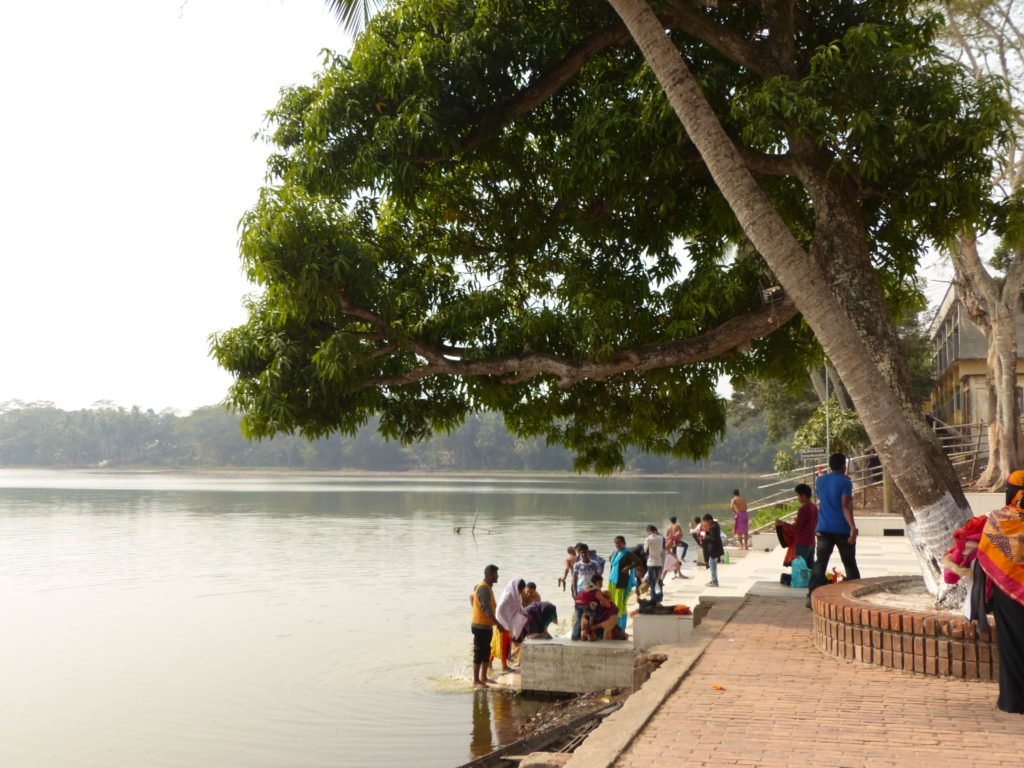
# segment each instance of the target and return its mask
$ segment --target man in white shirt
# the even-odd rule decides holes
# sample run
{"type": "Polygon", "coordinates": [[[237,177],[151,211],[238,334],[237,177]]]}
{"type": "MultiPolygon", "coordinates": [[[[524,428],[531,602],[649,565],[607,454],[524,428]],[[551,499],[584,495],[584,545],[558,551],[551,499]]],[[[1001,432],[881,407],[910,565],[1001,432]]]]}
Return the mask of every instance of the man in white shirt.
{"type": "Polygon", "coordinates": [[[651,602],[661,602],[663,598],[663,591],[661,579],[664,564],[665,540],[658,532],[656,526],[648,524],[647,529],[648,535],[645,541],[645,549],[647,556],[647,576],[651,593],[651,602]]]}

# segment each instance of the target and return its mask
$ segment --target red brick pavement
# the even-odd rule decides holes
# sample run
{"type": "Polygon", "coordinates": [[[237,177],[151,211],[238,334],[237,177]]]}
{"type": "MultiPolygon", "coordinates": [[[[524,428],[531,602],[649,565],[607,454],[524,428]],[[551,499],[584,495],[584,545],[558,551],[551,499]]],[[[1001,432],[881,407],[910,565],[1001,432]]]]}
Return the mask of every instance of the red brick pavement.
{"type": "Polygon", "coordinates": [[[749,597],[616,764],[620,768],[655,768],[659,766],[759,766],[872,767],[962,768],[966,765],[1024,766],[1024,715],[1006,714],[995,708],[997,684],[926,677],[827,657],[811,645],[811,614],[800,600],[749,597]]]}

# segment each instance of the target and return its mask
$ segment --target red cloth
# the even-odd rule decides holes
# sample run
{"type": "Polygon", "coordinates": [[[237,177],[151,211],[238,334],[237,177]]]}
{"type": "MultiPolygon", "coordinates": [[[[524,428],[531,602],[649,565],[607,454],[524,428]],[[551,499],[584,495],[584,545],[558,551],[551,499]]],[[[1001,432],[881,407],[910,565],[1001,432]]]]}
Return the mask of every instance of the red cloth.
{"type": "Polygon", "coordinates": [[[948,584],[956,584],[961,578],[963,574],[953,570],[951,565],[963,570],[969,570],[978,553],[978,543],[980,542],[987,518],[984,514],[973,518],[954,533],[954,544],[946,553],[942,562],[946,566],[943,571],[943,581],[948,584]]]}
{"type": "Polygon", "coordinates": [[[814,547],[816,542],[816,529],[818,517],[818,507],[812,502],[808,500],[798,511],[794,525],[795,531],[794,545],[798,545],[814,547]]]}
{"type": "Polygon", "coordinates": [[[781,545],[787,548],[783,563],[784,567],[789,567],[796,555],[795,552],[795,525],[785,522],[779,522],[776,526],[776,533],[781,545]]]}

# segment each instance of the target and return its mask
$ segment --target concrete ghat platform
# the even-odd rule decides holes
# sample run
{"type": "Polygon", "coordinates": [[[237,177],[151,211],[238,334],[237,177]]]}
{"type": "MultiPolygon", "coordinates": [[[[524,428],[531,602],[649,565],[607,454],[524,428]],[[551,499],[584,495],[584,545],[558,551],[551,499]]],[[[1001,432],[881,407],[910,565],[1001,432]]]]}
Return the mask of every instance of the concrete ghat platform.
{"type": "Polygon", "coordinates": [[[644,672],[643,665],[639,664],[631,641],[572,641],[567,638],[555,638],[550,640],[528,640],[521,646],[521,686],[523,691],[582,693],[612,688],[634,691],[642,685],[644,672]]]}

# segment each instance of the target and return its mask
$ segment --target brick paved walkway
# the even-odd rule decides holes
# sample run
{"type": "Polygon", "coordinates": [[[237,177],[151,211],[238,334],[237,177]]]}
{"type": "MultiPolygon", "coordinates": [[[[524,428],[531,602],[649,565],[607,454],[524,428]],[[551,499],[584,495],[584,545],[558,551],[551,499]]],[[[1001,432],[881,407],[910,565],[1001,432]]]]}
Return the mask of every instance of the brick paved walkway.
{"type": "Polygon", "coordinates": [[[616,764],[620,768],[655,768],[659,766],[745,766],[896,767],[939,768],[968,765],[1017,766],[1024,764],[1024,716],[1004,713],[995,708],[997,684],[924,677],[825,657],[811,643],[811,615],[801,600],[749,597],[616,764]],[[725,691],[711,690],[716,683],[725,691]]]}

